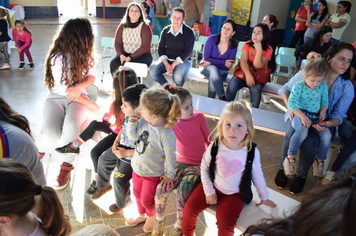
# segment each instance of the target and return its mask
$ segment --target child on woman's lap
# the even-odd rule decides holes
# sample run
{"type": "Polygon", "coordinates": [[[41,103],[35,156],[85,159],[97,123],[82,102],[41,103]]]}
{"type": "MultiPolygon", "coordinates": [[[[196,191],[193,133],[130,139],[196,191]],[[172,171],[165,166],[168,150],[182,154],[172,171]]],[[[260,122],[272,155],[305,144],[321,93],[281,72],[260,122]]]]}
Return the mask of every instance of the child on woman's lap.
{"type": "Polygon", "coordinates": [[[177,161],[176,170],[176,175],[173,180],[173,184],[164,189],[160,183],[157,187],[155,199],[156,209],[156,217],[155,224],[152,235],[157,236],[162,236],[167,217],[164,214],[167,198],[169,194],[173,189],[177,189],[176,197],[177,207],[177,220],[170,235],[182,235],[182,222],[184,205],[193,190],[200,181],[200,165],[203,154],[210,143],[208,139],[210,131],[206,119],[202,113],[195,113],[192,104],[192,96],[187,89],[166,84],[164,85],[164,89],[173,94],[178,95],[182,103],[181,110],[182,115],[180,120],[173,128],[174,131],[177,138],[176,151],[176,157],[177,161]]]}
{"type": "MultiPolygon", "coordinates": [[[[328,89],[326,83],[322,83],[327,70],[327,65],[324,59],[317,56],[305,65],[304,74],[305,79],[294,84],[288,100],[288,108],[294,115],[292,119],[292,125],[295,131],[291,137],[289,145],[288,154],[287,158],[283,161],[284,170],[286,175],[295,175],[297,167],[296,162],[294,157],[307,135],[310,127],[324,121],[328,105],[328,89]]],[[[318,149],[317,158],[313,164],[313,176],[323,177],[323,162],[326,158],[326,154],[331,140],[331,134],[328,129],[324,131],[317,131],[320,140],[320,144],[318,149]]]]}
{"type": "Polygon", "coordinates": [[[193,235],[199,213],[205,209],[210,205],[217,204],[217,214],[218,236],[230,236],[234,235],[234,229],[239,216],[245,203],[250,203],[252,199],[252,194],[250,185],[252,180],[257,189],[262,202],[256,205],[264,204],[271,207],[276,207],[275,203],[268,199],[268,193],[261,168],[259,151],[254,146],[251,141],[254,134],[252,116],[245,102],[234,101],[230,103],[224,108],[217,126],[213,132],[217,130],[214,143],[212,143],[204,154],[201,165],[201,175],[202,183],[195,188],[185,205],[183,213],[183,235],[188,236],[193,235]]]}
{"type": "Polygon", "coordinates": [[[151,232],[154,224],[155,208],[154,198],[158,182],[161,180],[163,189],[173,184],[173,180],[175,173],[176,158],[175,154],[176,146],[176,139],[175,134],[172,128],[181,116],[181,106],[179,96],[171,94],[163,89],[151,88],[146,91],[141,95],[140,104],[140,112],[142,117],[139,121],[137,114],[131,114],[128,131],[129,138],[137,141],[135,152],[131,162],[133,170],[133,189],[137,204],[139,213],[139,217],[134,217],[126,220],[125,224],[130,227],[145,222],[143,229],[146,233],[151,232]]]}

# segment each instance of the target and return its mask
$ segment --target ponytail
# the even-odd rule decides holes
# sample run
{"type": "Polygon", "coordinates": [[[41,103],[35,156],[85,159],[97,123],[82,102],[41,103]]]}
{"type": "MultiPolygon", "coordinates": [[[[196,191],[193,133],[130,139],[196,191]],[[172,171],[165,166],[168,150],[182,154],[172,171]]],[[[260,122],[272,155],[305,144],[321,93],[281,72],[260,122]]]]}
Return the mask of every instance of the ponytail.
{"type": "Polygon", "coordinates": [[[15,215],[19,217],[23,217],[35,208],[36,214],[42,221],[42,228],[46,230],[50,236],[65,236],[69,235],[71,228],[68,218],[64,214],[64,210],[56,193],[51,187],[44,186],[43,187],[36,184],[34,177],[28,168],[24,165],[11,159],[0,159],[0,185],[0,215],[15,215]],[[40,201],[36,204],[35,195],[40,195],[41,197],[40,201]]]}
{"type": "Polygon", "coordinates": [[[170,128],[174,126],[178,122],[181,115],[181,102],[178,95],[172,94],[165,90],[160,88],[152,88],[145,91],[141,96],[140,102],[151,114],[161,116],[165,119],[167,119],[166,128],[170,128]]]}
{"type": "Polygon", "coordinates": [[[7,9],[1,6],[0,7],[0,15],[1,17],[5,17],[6,15],[6,19],[10,29],[11,27],[12,29],[12,24],[11,22],[10,15],[7,9]]]}
{"type": "Polygon", "coordinates": [[[46,230],[50,235],[55,236],[64,236],[68,235],[71,231],[71,226],[69,221],[68,216],[65,215],[63,207],[61,203],[57,194],[53,188],[47,186],[43,186],[40,196],[42,197],[40,206],[38,211],[36,215],[41,219],[42,223],[42,228],[46,230]]]}

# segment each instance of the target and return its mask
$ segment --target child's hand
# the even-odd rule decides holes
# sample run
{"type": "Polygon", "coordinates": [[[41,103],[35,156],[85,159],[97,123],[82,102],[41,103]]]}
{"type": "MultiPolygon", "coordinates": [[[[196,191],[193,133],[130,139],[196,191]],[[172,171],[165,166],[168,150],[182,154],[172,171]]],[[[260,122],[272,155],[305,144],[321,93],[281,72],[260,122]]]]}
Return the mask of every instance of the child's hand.
{"type": "Polygon", "coordinates": [[[22,50],[19,48],[17,50],[20,54],[22,50]]]}
{"type": "Polygon", "coordinates": [[[302,123],[305,127],[309,128],[311,126],[311,122],[309,118],[307,116],[303,116],[305,117],[301,118],[302,123]]]}
{"type": "Polygon", "coordinates": [[[169,187],[173,185],[173,180],[169,178],[164,175],[163,174],[160,178],[161,180],[161,184],[163,189],[167,190],[167,187],[169,187]]]}
{"type": "Polygon", "coordinates": [[[217,203],[217,196],[216,194],[212,194],[214,195],[206,196],[206,203],[210,205],[218,204],[217,203]]]}
{"type": "Polygon", "coordinates": [[[132,122],[136,122],[139,118],[140,117],[140,113],[138,112],[134,112],[136,111],[132,112],[129,116],[129,121],[132,122]]]}
{"type": "Polygon", "coordinates": [[[325,117],[325,113],[327,112],[323,111],[321,113],[320,111],[319,117],[319,121],[317,122],[321,122],[324,121],[325,117]]]}
{"type": "Polygon", "coordinates": [[[268,199],[266,200],[261,200],[261,202],[255,205],[257,206],[264,205],[268,206],[272,208],[275,208],[276,206],[276,204],[272,201],[268,199]]]}

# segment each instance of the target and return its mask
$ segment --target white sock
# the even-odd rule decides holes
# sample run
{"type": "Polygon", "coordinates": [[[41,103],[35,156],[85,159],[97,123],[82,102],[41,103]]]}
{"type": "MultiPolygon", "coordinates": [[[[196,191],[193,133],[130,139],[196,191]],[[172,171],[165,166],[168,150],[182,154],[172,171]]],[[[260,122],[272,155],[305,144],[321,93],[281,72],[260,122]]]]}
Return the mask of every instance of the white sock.
{"type": "Polygon", "coordinates": [[[156,220],[159,221],[159,222],[164,220],[165,216],[159,217],[157,214],[156,216],[156,220]]]}
{"type": "Polygon", "coordinates": [[[182,226],[178,224],[177,225],[177,221],[174,225],[174,229],[175,228],[182,230],[182,226]]]}

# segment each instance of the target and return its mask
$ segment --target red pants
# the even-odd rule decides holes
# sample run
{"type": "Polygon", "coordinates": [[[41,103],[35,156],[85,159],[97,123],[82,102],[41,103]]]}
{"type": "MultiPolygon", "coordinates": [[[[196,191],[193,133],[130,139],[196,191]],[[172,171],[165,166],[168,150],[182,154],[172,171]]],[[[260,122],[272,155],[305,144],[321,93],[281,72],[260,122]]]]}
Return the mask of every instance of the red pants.
{"type": "MultiPolygon", "coordinates": [[[[216,189],[216,192],[218,200],[216,214],[218,230],[218,236],[233,236],[236,223],[242,210],[244,206],[244,202],[240,194],[240,193],[229,195],[224,194],[216,189]]],[[[206,203],[206,200],[202,185],[202,182],[193,191],[185,205],[183,213],[184,217],[182,223],[183,235],[188,236],[192,236],[194,232],[196,225],[197,218],[200,213],[210,205],[206,203]]]]}
{"type": "Polygon", "coordinates": [[[156,215],[154,197],[155,196],[156,188],[159,181],[160,177],[144,177],[139,175],[134,172],[132,173],[133,187],[133,193],[136,198],[139,214],[145,214],[145,212],[148,217],[152,217],[156,215]]]}

